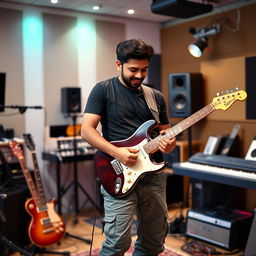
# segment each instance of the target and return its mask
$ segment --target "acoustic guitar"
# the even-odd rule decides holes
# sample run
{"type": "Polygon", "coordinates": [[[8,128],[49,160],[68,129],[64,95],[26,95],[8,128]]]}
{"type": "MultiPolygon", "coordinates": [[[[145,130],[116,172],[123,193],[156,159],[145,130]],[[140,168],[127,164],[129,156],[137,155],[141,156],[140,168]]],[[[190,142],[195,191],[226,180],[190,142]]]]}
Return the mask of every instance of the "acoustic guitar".
{"type": "Polygon", "coordinates": [[[115,197],[123,197],[132,191],[139,180],[145,175],[149,173],[155,173],[164,168],[166,164],[165,162],[157,163],[152,160],[150,155],[158,150],[160,138],[171,139],[200,120],[216,110],[226,110],[237,100],[242,101],[246,99],[247,95],[245,91],[241,90],[236,90],[213,98],[211,103],[174,126],[168,129],[165,134],[157,136],[153,139],[150,138],[150,132],[154,127],[156,123],[154,120],[150,120],[144,123],[136,130],[134,134],[125,140],[115,141],[110,142],[117,147],[130,147],[139,150],[139,155],[136,164],[132,167],[128,167],[123,164],[109,155],[99,151],[96,152],[95,157],[95,162],[96,172],[105,190],[111,195],[115,197]]]}
{"type": "Polygon", "coordinates": [[[40,247],[44,247],[49,246],[58,242],[64,237],[65,231],[65,225],[63,220],[55,211],[55,206],[57,200],[53,199],[46,203],[43,187],[39,170],[37,160],[34,144],[31,137],[28,134],[24,136],[26,139],[26,144],[31,151],[33,160],[34,168],[34,173],[36,185],[26,165],[23,151],[20,146],[16,141],[10,141],[9,144],[11,149],[13,153],[17,158],[20,164],[30,192],[33,197],[26,201],[25,206],[26,211],[30,214],[31,218],[28,230],[29,237],[32,243],[40,247]]]}

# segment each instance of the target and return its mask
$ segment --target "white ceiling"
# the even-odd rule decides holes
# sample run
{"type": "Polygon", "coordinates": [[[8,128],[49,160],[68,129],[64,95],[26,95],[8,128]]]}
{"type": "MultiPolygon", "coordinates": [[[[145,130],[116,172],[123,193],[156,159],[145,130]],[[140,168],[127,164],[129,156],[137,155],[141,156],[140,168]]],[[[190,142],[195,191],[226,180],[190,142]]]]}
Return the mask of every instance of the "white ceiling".
{"type": "MultiPolygon", "coordinates": [[[[59,4],[51,4],[49,0],[2,0],[2,2],[19,3],[40,6],[45,6],[55,8],[61,8],[80,11],[94,13],[116,16],[122,17],[126,17],[144,20],[156,22],[165,22],[173,19],[173,17],[155,14],[151,13],[150,7],[153,0],[59,0],[59,4]],[[102,8],[98,11],[91,10],[93,5],[100,5],[102,8]],[[131,15],[127,14],[127,10],[131,8],[135,10],[135,14],[131,15]]],[[[229,3],[237,1],[235,0],[212,0],[213,5],[216,6],[223,5],[229,3]]],[[[192,0],[195,2],[199,2],[202,0],[192,0]]]]}

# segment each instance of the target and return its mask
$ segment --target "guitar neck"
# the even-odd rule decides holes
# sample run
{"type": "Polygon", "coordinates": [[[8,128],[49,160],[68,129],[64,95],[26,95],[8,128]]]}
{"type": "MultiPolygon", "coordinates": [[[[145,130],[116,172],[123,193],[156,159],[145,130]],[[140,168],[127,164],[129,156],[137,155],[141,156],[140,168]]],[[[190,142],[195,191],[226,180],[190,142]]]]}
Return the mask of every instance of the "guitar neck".
{"type": "Polygon", "coordinates": [[[36,184],[37,189],[39,196],[39,202],[40,206],[46,204],[46,201],[43,186],[39,169],[37,160],[37,156],[35,151],[33,151],[31,152],[34,168],[34,173],[36,184]]]}
{"type": "Polygon", "coordinates": [[[168,129],[164,135],[160,135],[150,141],[144,145],[144,149],[148,154],[157,151],[159,146],[160,140],[160,139],[164,138],[168,139],[172,139],[183,131],[190,127],[194,124],[202,119],[214,111],[215,111],[215,109],[212,103],[209,104],[203,108],[182,121],[171,128],[168,129]]]}
{"type": "Polygon", "coordinates": [[[18,159],[23,172],[25,178],[31,194],[34,199],[35,200],[37,205],[38,205],[40,201],[38,192],[37,191],[37,190],[32,177],[26,166],[24,157],[19,157],[18,159]]]}

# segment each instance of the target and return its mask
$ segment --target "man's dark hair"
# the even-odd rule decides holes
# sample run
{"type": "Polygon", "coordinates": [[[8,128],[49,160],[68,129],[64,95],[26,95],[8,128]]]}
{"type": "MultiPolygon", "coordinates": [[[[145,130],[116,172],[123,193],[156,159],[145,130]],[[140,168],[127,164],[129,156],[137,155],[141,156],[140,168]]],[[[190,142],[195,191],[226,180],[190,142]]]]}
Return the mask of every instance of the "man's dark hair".
{"type": "Polygon", "coordinates": [[[118,44],[116,48],[117,59],[123,64],[128,62],[129,59],[136,59],[140,60],[144,59],[148,59],[148,61],[150,61],[152,56],[154,53],[153,47],[152,46],[147,44],[141,40],[132,39],[130,40],[123,41],[118,44]]]}

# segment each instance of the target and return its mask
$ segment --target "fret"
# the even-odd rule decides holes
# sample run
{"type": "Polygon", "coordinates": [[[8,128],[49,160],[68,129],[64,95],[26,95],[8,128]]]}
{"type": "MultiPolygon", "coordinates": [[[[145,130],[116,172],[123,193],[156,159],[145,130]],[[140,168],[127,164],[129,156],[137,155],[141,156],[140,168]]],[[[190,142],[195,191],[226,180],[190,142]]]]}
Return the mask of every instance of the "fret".
{"type": "MultiPolygon", "coordinates": [[[[161,138],[165,138],[170,139],[176,136],[184,130],[188,128],[209,114],[218,109],[225,110],[229,108],[233,103],[236,99],[242,101],[246,99],[247,95],[245,91],[237,91],[236,93],[232,92],[232,96],[235,100],[225,101],[225,96],[217,97],[214,98],[212,102],[201,109],[195,113],[183,120],[178,124],[167,130],[166,131],[165,135],[160,135],[157,137],[151,140],[143,146],[145,152],[149,154],[154,152],[158,150],[159,144],[159,142],[161,138]]],[[[230,94],[227,94],[227,98],[231,97],[230,94]]]]}
{"type": "Polygon", "coordinates": [[[46,202],[43,186],[41,178],[37,161],[36,153],[37,152],[33,151],[30,153],[32,154],[32,158],[34,166],[34,172],[35,178],[37,189],[39,193],[39,203],[38,207],[40,207],[44,206],[46,202]]]}
{"type": "Polygon", "coordinates": [[[161,138],[164,138],[171,139],[179,134],[186,129],[190,127],[197,122],[202,119],[206,116],[214,111],[215,109],[212,103],[211,103],[206,106],[189,117],[183,120],[182,121],[166,131],[165,135],[160,135],[157,137],[151,140],[143,146],[143,147],[147,154],[155,152],[158,149],[161,138]]]}
{"type": "Polygon", "coordinates": [[[38,205],[40,201],[39,196],[32,177],[30,173],[26,167],[24,157],[22,156],[21,158],[21,155],[18,159],[20,164],[25,178],[28,184],[29,189],[32,196],[35,200],[36,204],[38,205]]]}

